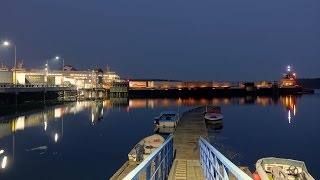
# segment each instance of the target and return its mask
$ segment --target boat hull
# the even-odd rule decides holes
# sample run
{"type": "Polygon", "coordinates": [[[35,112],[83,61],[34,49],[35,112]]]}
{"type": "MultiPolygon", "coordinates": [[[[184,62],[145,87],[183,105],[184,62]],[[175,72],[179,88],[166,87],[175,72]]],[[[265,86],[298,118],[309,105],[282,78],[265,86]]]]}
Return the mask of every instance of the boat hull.
{"type": "Polygon", "coordinates": [[[155,134],[147,137],[146,137],[139,141],[129,153],[128,156],[129,161],[141,162],[142,161],[151,154],[159,147],[163,144],[165,140],[161,135],[155,134]]]}
{"type": "Polygon", "coordinates": [[[179,122],[179,117],[178,113],[171,111],[165,111],[161,113],[160,116],[155,118],[154,123],[156,127],[176,127],[179,122]]]}
{"type": "Polygon", "coordinates": [[[155,120],[155,126],[160,127],[176,127],[177,126],[177,122],[167,121],[160,121],[158,124],[155,120]]]}
{"type": "Polygon", "coordinates": [[[262,180],[269,180],[271,175],[272,176],[276,179],[278,178],[282,178],[290,180],[302,179],[307,180],[314,180],[314,178],[309,174],[305,165],[304,162],[290,159],[279,158],[271,157],[267,157],[269,158],[265,158],[259,159],[256,163],[256,170],[262,180]]]}
{"type": "Polygon", "coordinates": [[[207,122],[218,122],[222,120],[223,120],[223,115],[218,113],[205,113],[204,118],[207,122]]]}

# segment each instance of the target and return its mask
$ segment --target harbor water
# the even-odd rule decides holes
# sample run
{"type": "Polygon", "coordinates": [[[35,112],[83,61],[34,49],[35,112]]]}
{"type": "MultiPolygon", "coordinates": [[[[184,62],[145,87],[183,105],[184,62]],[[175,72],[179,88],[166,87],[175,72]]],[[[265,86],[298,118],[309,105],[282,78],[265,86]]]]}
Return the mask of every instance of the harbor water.
{"type": "Polygon", "coordinates": [[[15,180],[30,179],[34,180],[73,179],[108,179],[118,170],[127,159],[127,154],[140,139],[160,130],[154,128],[154,117],[167,110],[176,111],[181,114],[190,109],[203,105],[220,105],[224,116],[223,125],[219,126],[207,125],[211,144],[237,165],[248,166],[253,172],[255,168],[254,163],[259,159],[265,157],[280,157],[301,160],[305,162],[309,171],[315,179],[320,179],[319,157],[320,147],[318,141],[320,134],[318,128],[320,124],[320,90],[313,95],[268,97],[250,97],[199,99],[113,99],[101,101],[89,101],[75,102],[28,112],[19,112],[13,115],[0,116],[0,180],[15,180]]]}

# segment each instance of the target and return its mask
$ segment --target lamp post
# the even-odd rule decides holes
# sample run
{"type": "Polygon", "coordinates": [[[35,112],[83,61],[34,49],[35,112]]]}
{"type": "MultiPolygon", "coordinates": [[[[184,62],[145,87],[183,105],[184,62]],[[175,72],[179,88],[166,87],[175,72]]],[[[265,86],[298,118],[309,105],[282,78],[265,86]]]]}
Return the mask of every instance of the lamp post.
{"type": "Polygon", "coordinates": [[[64,70],[64,58],[57,56],[55,58],[56,60],[60,60],[61,58],[63,65],[62,70],[64,70]]]}
{"type": "Polygon", "coordinates": [[[62,74],[62,85],[64,88],[64,65],[65,67],[64,62],[64,58],[57,56],[54,58],[57,60],[63,59],[62,60],[63,65],[62,69],[63,73],[62,74]]]}
{"type": "Polygon", "coordinates": [[[17,77],[16,79],[16,45],[12,43],[11,43],[8,41],[4,41],[3,44],[4,46],[8,46],[13,45],[14,47],[15,54],[14,61],[14,79],[13,83],[16,84],[17,84],[16,81],[17,77]]]}
{"type": "Polygon", "coordinates": [[[48,85],[48,78],[49,68],[49,64],[47,63],[49,63],[48,59],[45,65],[45,82],[47,87],[48,85]]]}

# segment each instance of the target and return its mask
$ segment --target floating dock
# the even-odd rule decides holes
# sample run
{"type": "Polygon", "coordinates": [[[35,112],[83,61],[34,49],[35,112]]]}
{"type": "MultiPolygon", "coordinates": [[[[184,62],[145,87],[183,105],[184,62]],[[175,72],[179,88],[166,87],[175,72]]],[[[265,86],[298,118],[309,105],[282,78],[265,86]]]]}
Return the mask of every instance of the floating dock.
{"type": "MultiPolygon", "coordinates": [[[[204,175],[203,170],[200,163],[200,153],[199,140],[202,136],[205,140],[209,141],[209,137],[207,132],[206,125],[205,121],[203,117],[203,113],[207,107],[203,106],[187,111],[183,114],[179,124],[178,125],[173,134],[174,136],[174,141],[175,159],[171,168],[168,179],[171,180],[176,180],[180,179],[189,180],[204,180],[206,179],[204,175]]],[[[135,162],[127,162],[109,179],[115,180],[122,179],[128,174],[136,167],[139,165],[135,162]]],[[[239,167],[248,174],[252,175],[247,167],[239,167]]],[[[231,174],[228,179],[234,179],[231,174]]]]}
{"type": "Polygon", "coordinates": [[[203,180],[205,179],[202,168],[200,163],[199,138],[202,137],[209,141],[208,133],[207,132],[205,122],[203,118],[203,112],[205,111],[205,107],[201,107],[190,110],[184,113],[179,124],[176,129],[174,133],[174,148],[176,152],[175,155],[175,159],[168,178],[172,180],[177,179],[192,179],[203,180]]]}

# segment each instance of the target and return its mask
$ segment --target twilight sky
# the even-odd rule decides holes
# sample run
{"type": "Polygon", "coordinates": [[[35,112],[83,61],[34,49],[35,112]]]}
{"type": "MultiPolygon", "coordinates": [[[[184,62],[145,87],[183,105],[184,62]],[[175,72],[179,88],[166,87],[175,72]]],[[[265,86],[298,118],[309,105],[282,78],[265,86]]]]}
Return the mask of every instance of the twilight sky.
{"type": "MultiPolygon", "coordinates": [[[[264,1],[254,0],[110,0],[0,0],[0,40],[11,40],[17,45],[17,60],[24,59],[24,66],[29,69],[33,67],[39,68],[44,66],[46,60],[58,55],[64,57],[65,63],[72,65],[78,69],[90,69],[101,66],[104,70],[107,64],[123,78],[157,78],[187,80],[279,80],[287,65],[291,65],[299,77],[320,77],[320,4],[320,0],[270,0],[264,1]]],[[[0,46],[0,62],[13,66],[14,54],[13,48],[7,48],[0,46]]],[[[58,67],[59,62],[50,61],[49,66],[58,67]]]]}

